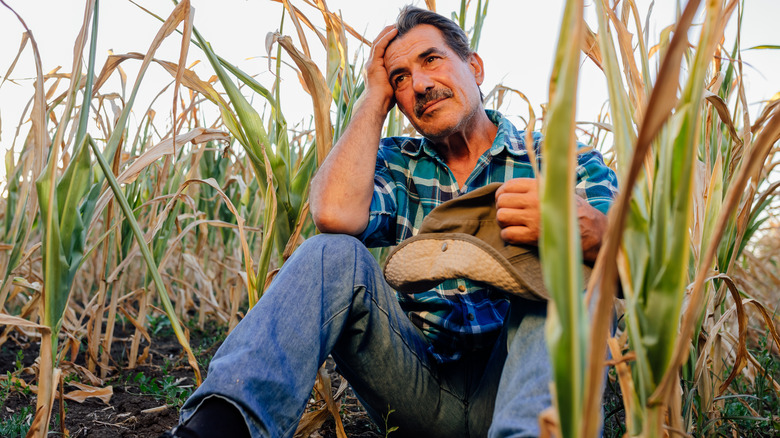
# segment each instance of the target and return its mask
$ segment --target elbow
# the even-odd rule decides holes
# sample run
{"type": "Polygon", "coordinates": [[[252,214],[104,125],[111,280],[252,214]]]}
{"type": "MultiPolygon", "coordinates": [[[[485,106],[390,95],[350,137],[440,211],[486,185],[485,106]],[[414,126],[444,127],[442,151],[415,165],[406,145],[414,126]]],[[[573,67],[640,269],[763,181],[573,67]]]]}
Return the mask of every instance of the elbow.
{"type": "Polygon", "coordinates": [[[319,206],[312,205],[312,218],[315,225],[320,232],[325,233],[356,235],[360,234],[365,228],[367,224],[367,215],[361,220],[359,215],[344,210],[332,208],[330,209],[319,206]]]}

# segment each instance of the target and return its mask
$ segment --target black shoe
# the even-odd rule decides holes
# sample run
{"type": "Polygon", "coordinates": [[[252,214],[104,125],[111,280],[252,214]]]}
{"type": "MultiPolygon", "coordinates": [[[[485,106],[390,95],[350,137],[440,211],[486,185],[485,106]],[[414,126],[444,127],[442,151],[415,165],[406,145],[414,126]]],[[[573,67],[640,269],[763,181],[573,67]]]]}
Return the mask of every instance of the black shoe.
{"type": "Polygon", "coordinates": [[[159,438],[201,438],[199,434],[185,425],[181,424],[175,427],[169,431],[164,432],[159,438]]]}
{"type": "Polygon", "coordinates": [[[159,438],[249,438],[250,434],[242,414],[234,405],[222,398],[212,397],[204,401],[187,421],[162,434],[159,438]]]}

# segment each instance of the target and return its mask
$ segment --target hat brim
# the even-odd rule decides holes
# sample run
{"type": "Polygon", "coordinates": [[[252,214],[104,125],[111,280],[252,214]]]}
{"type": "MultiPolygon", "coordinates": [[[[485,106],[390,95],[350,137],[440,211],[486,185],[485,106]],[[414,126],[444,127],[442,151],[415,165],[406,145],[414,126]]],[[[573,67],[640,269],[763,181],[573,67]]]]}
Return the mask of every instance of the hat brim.
{"type": "Polygon", "coordinates": [[[413,294],[428,291],[447,279],[465,278],[490,285],[507,292],[532,300],[549,300],[549,294],[543,283],[541,266],[538,258],[534,252],[527,252],[514,256],[512,260],[508,260],[495,249],[481,240],[471,235],[463,233],[423,233],[403,241],[388,257],[384,269],[386,279],[389,285],[400,292],[413,294]]]}

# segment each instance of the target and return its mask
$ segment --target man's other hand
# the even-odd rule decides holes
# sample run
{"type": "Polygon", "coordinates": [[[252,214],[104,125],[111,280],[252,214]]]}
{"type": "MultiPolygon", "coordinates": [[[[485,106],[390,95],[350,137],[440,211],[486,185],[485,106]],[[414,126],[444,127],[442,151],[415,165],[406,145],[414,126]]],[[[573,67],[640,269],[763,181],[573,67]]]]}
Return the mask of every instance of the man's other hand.
{"type": "MultiPolygon", "coordinates": [[[[505,182],[496,192],[497,221],[501,229],[501,236],[504,241],[513,244],[526,244],[537,245],[539,240],[541,225],[541,215],[537,180],[532,178],[516,178],[505,182]]],[[[595,261],[607,228],[607,216],[593,207],[583,198],[575,196],[584,260],[595,261]]]]}
{"type": "Polygon", "coordinates": [[[501,236],[504,241],[513,244],[529,244],[536,245],[539,239],[541,220],[537,180],[532,178],[516,178],[505,182],[496,192],[496,217],[501,230],[501,236]]]}

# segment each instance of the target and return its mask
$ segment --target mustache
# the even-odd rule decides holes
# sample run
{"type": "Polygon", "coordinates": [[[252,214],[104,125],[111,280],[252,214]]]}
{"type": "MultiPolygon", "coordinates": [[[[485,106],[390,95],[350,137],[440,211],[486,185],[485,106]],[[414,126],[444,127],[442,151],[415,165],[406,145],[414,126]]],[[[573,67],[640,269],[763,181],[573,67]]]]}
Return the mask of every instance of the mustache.
{"type": "Polygon", "coordinates": [[[425,105],[432,101],[433,101],[445,98],[449,98],[453,97],[453,93],[451,89],[447,88],[435,88],[431,89],[424,94],[418,95],[413,109],[415,114],[418,118],[422,116],[424,111],[425,105]]]}

